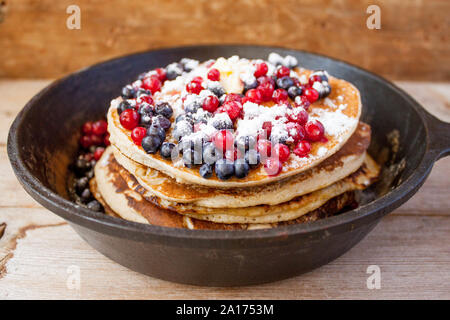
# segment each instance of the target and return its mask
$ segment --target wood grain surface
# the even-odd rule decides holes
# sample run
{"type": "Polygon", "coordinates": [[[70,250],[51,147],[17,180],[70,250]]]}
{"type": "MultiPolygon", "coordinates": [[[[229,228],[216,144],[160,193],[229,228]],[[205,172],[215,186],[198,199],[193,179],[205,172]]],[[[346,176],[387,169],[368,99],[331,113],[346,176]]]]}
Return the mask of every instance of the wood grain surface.
{"type": "Polygon", "coordinates": [[[339,1],[319,0],[220,0],[133,0],[101,0],[97,1],[81,0],[2,0],[0,7],[0,77],[29,78],[57,77],[108,58],[148,49],[183,45],[236,43],[274,45],[317,52],[348,61],[393,79],[424,80],[431,81],[450,80],[450,16],[450,0],[411,1],[407,0],[343,0],[339,1]],[[66,26],[67,6],[77,4],[81,11],[81,29],[69,30],[66,26]],[[381,12],[381,29],[369,30],[366,25],[368,5],[379,5],[381,12]]]}
{"type": "MultiPolygon", "coordinates": [[[[21,187],[14,176],[6,155],[7,131],[13,119],[25,102],[50,81],[24,81],[0,80],[0,182],[0,236],[0,288],[0,299],[154,299],[325,299],[381,299],[394,298],[450,299],[450,185],[449,180],[450,158],[438,161],[424,186],[412,199],[394,212],[385,217],[373,231],[353,249],[331,263],[301,276],[265,285],[236,288],[204,288],[171,283],[145,276],[129,270],[113,262],[90,247],[61,219],[32,200],[21,187]],[[381,270],[381,289],[367,289],[367,267],[371,265],[378,265],[381,270]],[[80,268],[80,288],[74,289],[68,284],[71,268],[80,268]]],[[[450,122],[450,84],[434,83],[401,82],[398,83],[435,115],[450,122]]]]}

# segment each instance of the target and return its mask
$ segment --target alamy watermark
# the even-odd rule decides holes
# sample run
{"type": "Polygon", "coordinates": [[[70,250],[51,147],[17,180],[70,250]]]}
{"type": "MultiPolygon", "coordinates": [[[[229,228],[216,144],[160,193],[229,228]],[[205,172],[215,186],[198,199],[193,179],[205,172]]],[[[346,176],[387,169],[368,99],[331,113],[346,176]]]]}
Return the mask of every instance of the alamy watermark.
{"type": "Polygon", "coordinates": [[[367,278],[366,284],[368,289],[372,290],[375,289],[381,289],[381,270],[379,266],[377,265],[371,265],[367,267],[366,273],[371,275],[367,278]]]}
{"type": "Polygon", "coordinates": [[[70,30],[77,30],[81,29],[81,10],[79,6],[77,5],[69,5],[66,9],[66,13],[70,15],[69,16],[66,21],[66,27],[70,30]]]}
{"type": "Polygon", "coordinates": [[[371,30],[376,29],[381,29],[381,10],[379,6],[377,5],[371,5],[367,7],[366,12],[366,13],[371,15],[367,18],[366,23],[367,28],[371,30]]]}

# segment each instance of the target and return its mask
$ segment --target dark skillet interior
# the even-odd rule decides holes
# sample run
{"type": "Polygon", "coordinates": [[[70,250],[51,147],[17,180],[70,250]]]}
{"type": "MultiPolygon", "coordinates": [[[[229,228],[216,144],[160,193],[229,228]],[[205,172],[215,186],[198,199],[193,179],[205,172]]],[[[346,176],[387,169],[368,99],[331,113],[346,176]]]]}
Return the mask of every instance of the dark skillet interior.
{"type": "Polygon", "coordinates": [[[17,176],[28,192],[40,203],[69,221],[82,237],[107,256],[133,269],[162,278],[187,283],[214,285],[230,285],[265,282],[283,278],[303,272],[334,259],[359,241],[376,223],[378,219],[408,199],[421,184],[429,172],[436,155],[427,158],[426,153],[430,150],[429,133],[425,120],[429,117],[415,101],[391,84],[370,73],[345,63],[314,54],[277,48],[250,46],[201,46],[179,48],[147,52],[116,59],[82,70],[54,83],[32,99],[18,116],[11,129],[8,144],[8,153],[17,176]],[[66,187],[68,167],[76,152],[80,126],[86,121],[103,117],[111,99],[119,95],[122,87],[131,82],[143,71],[167,65],[184,57],[194,58],[202,61],[216,57],[237,55],[248,58],[266,58],[273,50],[283,55],[290,54],[297,57],[301,66],[311,69],[324,69],[334,76],[350,81],[360,90],[363,104],[362,120],[370,124],[373,132],[370,153],[380,161],[388,160],[385,167],[397,169],[384,176],[383,180],[365,192],[364,205],[353,211],[306,225],[296,225],[269,230],[241,231],[197,231],[165,228],[134,223],[106,216],[81,208],[70,202],[66,187]],[[212,277],[184,271],[184,277],[177,268],[168,266],[174,261],[187,270],[210,263],[221,263],[214,269],[224,275],[212,277]],[[280,256],[270,268],[279,268],[280,272],[273,274],[269,269],[249,278],[250,269],[263,261],[270,262],[266,255],[273,253],[280,256]],[[213,252],[171,252],[167,246],[190,248],[210,248],[213,252]],[[388,137],[395,130],[399,133],[398,150],[395,154],[387,152],[391,149],[388,137]],[[271,253],[263,251],[243,252],[243,248],[271,246],[271,253]],[[301,266],[286,267],[294,258],[303,260],[301,266]],[[231,251],[222,250],[236,249],[235,254],[244,260],[233,260],[231,251]],[[144,248],[132,241],[146,241],[149,246],[144,248]],[[126,256],[130,250],[135,250],[134,255],[140,258],[126,256]],[[150,243],[156,242],[163,247],[151,248],[150,243]],[[274,242],[284,249],[274,248],[274,242]],[[294,251],[303,246],[302,252],[294,251]],[[155,257],[161,262],[155,265],[155,257]]]}

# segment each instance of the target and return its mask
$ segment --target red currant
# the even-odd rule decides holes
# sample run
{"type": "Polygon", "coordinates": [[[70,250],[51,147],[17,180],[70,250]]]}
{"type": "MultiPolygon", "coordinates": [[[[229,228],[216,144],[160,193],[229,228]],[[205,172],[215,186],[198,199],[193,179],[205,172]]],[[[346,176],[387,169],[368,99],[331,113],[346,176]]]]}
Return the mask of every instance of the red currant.
{"type": "Polygon", "coordinates": [[[281,172],[282,168],[283,167],[281,162],[276,158],[268,158],[265,163],[264,166],[265,170],[269,176],[275,176],[279,174],[281,172]]]}
{"type": "Polygon", "coordinates": [[[309,142],[304,140],[300,140],[302,141],[299,141],[293,151],[294,153],[295,154],[300,157],[305,157],[309,154],[311,150],[311,146],[309,142]]]}
{"type": "Polygon", "coordinates": [[[288,118],[290,121],[298,123],[300,125],[304,125],[308,120],[309,116],[307,112],[303,108],[299,107],[300,108],[295,108],[288,114],[288,118]]]}
{"type": "Polygon", "coordinates": [[[149,95],[142,95],[138,97],[136,101],[137,101],[138,105],[139,104],[143,102],[145,102],[151,105],[155,104],[154,103],[154,102],[153,98],[149,95]]]}
{"type": "Polygon", "coordinates": [[[109,146],[110,144],[110,139],[109,141],[110,136],[111,135],[107,132],[104,138],[103,144],[106,146],[109,146]]]}
{"type": "Polygon", "coordinates": [[[287,131],[289,135],[289,136],[293,138],[294,142],[298,142],[299,140],[303,140],[305,136],[305,129],[297,123],[291,122],[289,122],[286,126],[287,131]]]}
{"type": "Polygon", "coordinates": [[[266,158],[270,157],[271,153],[272,146],[270,141],[269,140],[261,139],[257,141],[257,149],[260,154],[261,158],[265,159],[266,158]]]}
{"type": "Polygon", "coordinates": [[[261,103],[263,98],[262,93],[259,89],[251,89],[247,91],[245,95],[250,101],[254,103],[259,104],[261,103]]]}
{"type": "Polygon", "coordinates": [[[143,127],[137,127],[132,130],[131,137],[134,143],[139,146],[141,145],[142,140],[146,135],[147,130],[143,127]]]}
{"type": "Polygon", "coordinates": [[[308,140],[313,141],[319,141],[323,138],[324,134],[324,127],[322,123],[318,120],[314,120],[309,122],[305,125],[306,136],[308,140]]]}
{"type": "Polygon", "coordinates": [[[87,121],[89,122],[84,123],[82,127],[82,133],[86,135],[91,134],[92,132],[92,127],[93,123],[91,121],[87,121]]]}
{"type": "Polygon", "coordinates": [[[313,103],[319,99],[319,94],[317,90],[313,88],[308,88],[304,90],[304,94],[310,103],[313,103]]]}
{"type": "Polygon", "coordinates": [[[122,126],[126,129],[131,130],[138,126],[140,118],[139,114],[136,110],[132,109],[126,109],[121,113],[120,118],[120,122],[122,126]]]}
{"type": "Polygon", "coordinates": [[[315,82],[322,82],[322,78],[318,75],[315,75],[310,77],[308,82],[311,87],[314,83],[315,82]]]}
{"type": "Polygon", "coordinates": [[[161,82],[158,77],[159,76],[153,75],[149,77],[143,79],[143,82],[142,87],[147,90],[150,90],[152,94],[153,94],[161,89],[161,82]]]}
{"type": "Polygon", "coordinates": [[[275,81],[272,77],[268,76],[264,76],[257,78],[257,83],[260,85],[262,85],[268,82],[272,84],[274,87],[275,85],[275,81]]]}
{"type": "Polygon", "coordinates": [[[274,86],[273,84],[269,82],[265,82],[257,87],[257,88],[261,93],[263,102],[264,101],[270,101],[272,98],[274,90],[274,86]]]}
{"type": "Polygon", "coordinates": [[[272,123],[269,121],[267,121],[262,124],[262,128],[264,132],[266,138],[269,138],[271,136],[272,128],[272,123]]]}
{"type": "Polygon", "coordinates": [[[235,101],[242,103],[242,98],[239,94],[235,93],[230,93],[226,95],[224,102],[224,104],[228,102],[235,101]]]}
{"type": "Polygon", "coordinates": [[[104,120],[101,120],[94,122],[92,126],[92,133],[96,135],[102,135],[106,133],[107,129],[107,122],[104,120]]]}
{"type": "Polygon", "coordinates": [[[291,75],[290,74],[290,69],[284,66],[280,66],[282,67],[279,67],[276,73],[277,78],[281,78],[287,76],[291,75]]]}
{"type": "Polygon", "coordinates": [[[94,158],[97,162],[100,159],[103,154],[105,150],[105,148],[103,147],[100,147],[96,148],[96,149],[94,153],[94,158]]]}
{"type": "Polygon", "coordinates": [[[218,109],[222,111],[220,112],[226,112],[232,121],[233,121],[238,118],[241,113],[242,109],[242,105],[239,102],[235,101],[229,101],[231,102],[225,102],[227,103],[223,104],[222,107],[218,109]]]}
{"type": "Polygon", "coordinates": [[[217,132],[213,138],[213,141],[217,149],[225,153],[225,151],[230,150],[234,148],[234,139],[233,135],[230,131],[226,130],[222,130],[218,132],[217,132]]]}
{"type": "Polygon", "coordinates": [[[209,96],[204,99],[202,107],[203,109],[212,113],[216,111],[220,103],[218,98],[216,96],[212,95],[210,96],[209,96]]]}
{"type": "Polygon", "coordinates": [[[287,161],[290,155],[290,151],[289,147],[284,144],[278,143],[273,147],[272,154],[275,158],[279,159],[279,161],[283,162],[287,161]]]}
{"type": "Polygon", "coordinates": [[[297,102],[295,103],[296,107],[301,107],[305,109],[306,110],[308,110],[310,103],[306,96],[303,95],[299,97],[299,100],[301,101],[297,101],[298,97],[296,99],[297,102]]]}
{"type": "Polygon", "coordinates": [[[167,79],[166,75],[166,71],[165,70],[161,68],[157,68],[156,70],[155,68],[155,71],[159,80],[161,81],[159,82],[163,82],[167,79]]]}
{"type": "Polygon", "coordinates": [[[212,81],[219,81],[220,79],[220,71],[217,69],[216,68],[212,68],[211,71],[210,69],[207,75],[207,78],[212,81]]]}
{"type": "Polygon", "coordinates": [[[255,70],[254,75],[256,78],[266,75],[268,71],[268,67],[266,63],[264,62],[256,64],[256,72],[255,70]]]}
{"type": "Polygon", "coordinates": [[[102,145],[103,141],[103,137],[102,136],[94,135],[94,134],[90,136],[91,141],[91,145],[93,145],[97,146],[102,145]]]}
{"type": "Polygon", "coordinates": [[[87,135],[83,135],[82,137],[81,135],[80,142],[79,140],[81,146],[86,149],[90,147],[92,144],[91,136],[87,135]]]}
{"type": "Polygon", "coordinates": [[[203,89],[202,84],[198,82],[193,80],[186,85],[186,89],[189,93],[194,94],[199,94],[203,89]]]}
{"type": "Polygon", "coordinates": [[[288,94],[286,90],[282,89],[278,89],[274,91],[273,94],[272,98],[275,103],[278,104],[286,103],[288,100],[288,94]]]}

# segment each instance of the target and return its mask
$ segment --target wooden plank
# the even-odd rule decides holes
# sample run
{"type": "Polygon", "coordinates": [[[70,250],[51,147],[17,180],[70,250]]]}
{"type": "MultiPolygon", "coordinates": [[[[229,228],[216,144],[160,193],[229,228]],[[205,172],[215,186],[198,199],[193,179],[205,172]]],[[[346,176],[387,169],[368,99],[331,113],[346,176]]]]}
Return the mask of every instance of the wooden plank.
{"type": "Polygon", "coordinates": [[[97,1],[79,0],[75,2],[81,8],[81,30],[69,30],[66,26],[66,8],[75,3],[71,0],[53,1],[16,0],[6,1],[7,9],[3,16],[0,31],[0,77],[30,78],[57,77],[102,60],[136,51],[172,46],[213,43],[240,43],[284,46],[321,53],[348,61],[389,77],[397,79],[448,80],[450,76],[449,18],[450,2],[443,0],[413,1],[404,0],[375,2],[381,7],[381,30],[369,30],[366,25],[368,6],[374,2],[356,0],[334,1],[323,0],[305,1],[285,0],[281,6],[277,0],[240,0],[236,1],[202,0],[177,1],[173,0],[97,1]]]}
{"type": "MultiPolygon", "coordinates": [[[[13,256],[6,264],[7,271],[0,280],[0,299],[66,299],[70,298],[83,299],[202,299],[206,297],[213,299],[385,299],[409,298],[420,299],[450,299],[450,285],[448,277],[450,273],[450,222],[449,217],[419,217],[387,216],[369,236],[346,254],[329,264],[304,275],[278,282],[257,286],[234,288],[210,288],[189,286],[171,283],[145,276],[131,271],[109,260],[91,248],[67,225],[47,221],[42,225],[21,233],[13,256]],[[368,265],[378,265],[381,270],[381,290],[367,290],[367,269],[368,265]],[[80,289],[67,289],[68,269],[74,266],[80,270],[80,289]]],[[[7,215],[16,216],[18,210],[12,209],[7,211],[7,215]]]]}

